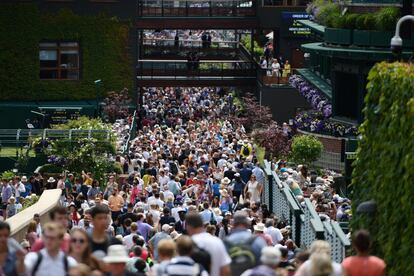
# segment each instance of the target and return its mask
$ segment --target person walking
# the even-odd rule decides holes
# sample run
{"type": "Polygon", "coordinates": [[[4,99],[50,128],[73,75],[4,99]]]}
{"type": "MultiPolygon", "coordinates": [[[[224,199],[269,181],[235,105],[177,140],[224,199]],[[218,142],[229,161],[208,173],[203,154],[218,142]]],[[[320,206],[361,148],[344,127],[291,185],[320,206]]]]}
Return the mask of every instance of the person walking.
{"type": "Polygon", "coordinates": [[[191,276],[195,275],[202,276],[207,276],[209,275],[203,266],[195,262],[191,257],[194,247],[194,243],[190,237],[185,235],[178,237],[176,243],[178,256],[174,258],[165,266],[164,273],[167,275],[174,275],[191,276]]]}
{"type": "Polygon", "coordinates": [[[121,210],[124,205],[124,201],[123,197],[118,194],[118,188],[114,188],[113,191],[113,193],[110,197],[109,195],[108,201],[109,207],[111,211],[112,220],[115,221],[121,213],[121,210]]]}
{"type": "Polygon", "coordinates": [[[198,213],[194,212],[189,212],[186,217],[186,225],[187,231],[196,245],[206,251],[210,254],[211,262],[210,269],[206,268],[212,276],[230,276],[230,267],[231,259],[227,252],[223,243],[220,239],[205,232],[202,219],[198,213]]]}
{"type": "Polygon", "coordinates": [[[60,248],[63,241],[65,230],[61,225],[52,222],[44,224],[42,239],[46,247],[38,252],[30,252],[25,258],[24,263],[26,275],[40,276],[59,275],[66,275],[69,269],[77,265],[76,259],[66,255],[60,248]]]}
{"type": "Polygon", "coordinates": [[[371,245],[371,238],[369,232],[365,230],[359,230],[355,232],[352,238],[352,245],[356,252],[356,256],[352,256],[348,257],[343,260],[342,265],[346,272],[347,276],[356,276],[360,275],[371,276],[380,276],[385,275],[386,265],[384,261],[376,256],[372,256],[368,253],[371,245]]]}

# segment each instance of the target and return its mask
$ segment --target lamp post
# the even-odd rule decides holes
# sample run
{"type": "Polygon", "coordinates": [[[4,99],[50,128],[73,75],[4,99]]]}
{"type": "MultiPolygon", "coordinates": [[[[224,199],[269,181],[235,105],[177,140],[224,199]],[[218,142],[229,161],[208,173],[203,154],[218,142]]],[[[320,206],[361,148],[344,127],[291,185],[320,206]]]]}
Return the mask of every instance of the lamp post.
{"type": "Polygon", "coordinates": [[[102,85],[102,80],[100,79],[96,80],[94,82],[96,90],[96,117],[99,117],[100,113],[99,106],[99,95],[100,97],[99,89],[102,85]]]}
{"type": "Polygon", "coordinates": [[[402,51],[403,41],[400,35],[400,31],[402,23],[409,20],[412,21],[414,21],[414,16],[412,15],[405,15],[399,19],[396,25],[395,34],[392,38],[390,43],[392,52],[398,55],[401,54],[402,51]]]}

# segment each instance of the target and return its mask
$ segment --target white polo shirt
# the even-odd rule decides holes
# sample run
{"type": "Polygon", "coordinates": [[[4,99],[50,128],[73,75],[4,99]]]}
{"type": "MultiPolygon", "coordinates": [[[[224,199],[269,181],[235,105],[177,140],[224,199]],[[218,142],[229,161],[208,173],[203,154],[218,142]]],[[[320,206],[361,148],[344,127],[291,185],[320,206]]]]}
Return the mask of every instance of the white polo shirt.
{"type": "MultiPolygon", "coordinates": [[[[66,275],[64,264],[64,254],[61,250],[55,258],[52,258],[48,253],[46,249],[42,249],[40,252],[43,257],[35,275],[38,276],[61,275],[66,275]]],[[[32,275],[32,271],[34,267],[37,262],[38,258],[37,252],[31,252],[26,255],[24,262],[26,271],[26,275],[32,275]]],[[[68,265],[68,269],[77,265],[77,263],[75,259],[67,255],[68,265]]]]}
{"type": "Polygon", "coordinates": [[[204,233],[197,234],[192,236],[193,241],[197,244],[198,247],[202,248],[207,251],[210,255],[211,259],[211,263],[210,276],[220,276],[220,270],[223,266],[230,265],[231,259],[227,252],[225,247],[222,241],[218,238],[209,234],[204,232],[204,233]]]}

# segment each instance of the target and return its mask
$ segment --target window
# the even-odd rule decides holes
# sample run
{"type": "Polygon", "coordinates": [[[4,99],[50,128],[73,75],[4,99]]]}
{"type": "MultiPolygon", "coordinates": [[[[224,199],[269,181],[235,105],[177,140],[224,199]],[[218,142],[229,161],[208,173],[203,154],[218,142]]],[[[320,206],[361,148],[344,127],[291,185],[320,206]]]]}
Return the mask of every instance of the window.
{"type": "Polygon", "coordinates": [[[39,43],[40,76],[40,79],[48,79],[71,80],[79,80],[79,46],[77,42],[63,42],[57,43],[51,42],[39,43]]]}

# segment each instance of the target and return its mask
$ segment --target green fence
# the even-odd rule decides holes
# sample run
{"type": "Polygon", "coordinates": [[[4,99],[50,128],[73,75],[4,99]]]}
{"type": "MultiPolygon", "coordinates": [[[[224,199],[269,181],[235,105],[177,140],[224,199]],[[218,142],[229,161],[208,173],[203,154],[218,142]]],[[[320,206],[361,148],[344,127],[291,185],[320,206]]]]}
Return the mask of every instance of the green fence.
{"type": "Polygon", "coordinates": [[[326,221],[322,222],[319,216],[310,200],[306,198],[304,204],[300,204],[295,197],[286,183],[282,182],[272,168],[271,164],[265,159],[263,168],[266,174],[264,191],[262,195],[262,202],[268,205],[270,211],[274,213],[278,218],[287,222],[291,227],[291,237],[297,245],[304,249],[308,248],[314,240],[319,239],[325,240],[329,242],[331,246],[332,256],[333,260],[340,263],[345,257],[346,249],[350,246],[350,242],[339,225],[337,221],[326,221]]]}

